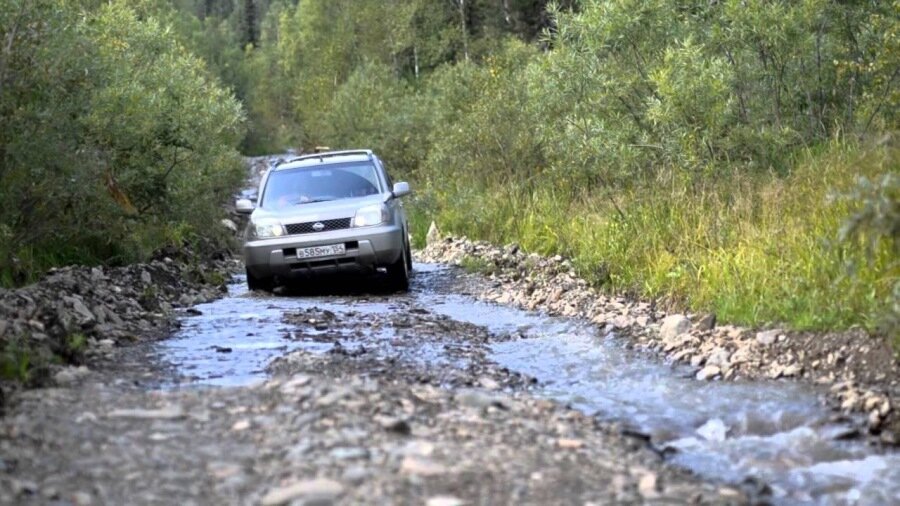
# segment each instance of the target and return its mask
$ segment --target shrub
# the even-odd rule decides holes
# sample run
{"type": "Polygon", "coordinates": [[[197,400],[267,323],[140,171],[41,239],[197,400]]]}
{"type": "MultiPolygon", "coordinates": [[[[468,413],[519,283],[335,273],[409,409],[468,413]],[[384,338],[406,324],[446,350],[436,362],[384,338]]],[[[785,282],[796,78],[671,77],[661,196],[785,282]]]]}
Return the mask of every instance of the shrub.
{"type": "Polygon", "coordinates": [[[126,2],[66,2],[3,0],[0,32],[9,43],[0,77],[0,155],[3,169],[0,173],[0,227],[5,240],[0,245],[0,271],[6,283],[27,281],[53,265],[78,262],[119,262],[143,258],[158,248],[208,234],[223,202],[242,178],[241,161],[233,148],[241,138],[243,118],[239,104],[209,78],[203,63],[189,54],[154,17],[138,16],[126,2]]]}

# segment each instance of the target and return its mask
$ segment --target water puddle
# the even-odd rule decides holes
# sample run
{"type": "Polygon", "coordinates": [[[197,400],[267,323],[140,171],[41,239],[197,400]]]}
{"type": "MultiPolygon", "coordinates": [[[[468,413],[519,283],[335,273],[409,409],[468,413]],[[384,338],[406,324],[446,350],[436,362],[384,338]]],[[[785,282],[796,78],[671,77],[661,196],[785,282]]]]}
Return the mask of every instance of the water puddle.
{"type": "MultiPolygon", "coordinates": [[[[675,462],[711,479],[738,484],[751,477],[771,485],[775,504],[900,504],[900,453],[881,454],[861,441],[840,439],[852,431],[850,426],[835,420],[834,413],[821,405],[818,390],[791,382],[695,382],[689,369],[663,364],[624,347],[613,337],[598,335],[594,326],[479,302],[468,296],[441,293],[442,267],[417,264],[411,299],[419,306],[457,321],[483,326],[493,333],[515,337],[491,345],[490,359],[502,366],[538,379],[534,392],[650,436],[653,445],[675,462]]],[[[404,337],[403,330],[387,325],[373,331],[332,332],[331,340],[317,340],[314,332],[301,331],[282,321],[283,313],[314,308],[340,314],[352,311],[358,314],[383,316],[398,311],[397,297],[263,297],[247,293],[242,279],[237,279],[226,298],[196,307],[202,314],[184,319],[179,334],[161,345],[162,354],[196,385],[239,386],[264,378],[266,366],[274,359],[296,349],[322,353],[332,350],[338,340],[345,349],[363,346],[375,353],[428,364],[465,368],[466,362],[455,357],[441,343],[404,337]]]]}
{"type": "MultiPolygon", "coordinates": [[[[181,384],[208,386],[242,386],[266,378],[266,368],[271,361],[292,351],[302,349],[323,354],[333,348],[335,343],[318,341],[308,336],[298,338],[293,325],[283,322],[283,314],[315,308],[336,312],[353,310],[358,313],[388,313],[391,309],[391,304],[378,301],[371,302],[339,297],[316,297],[308,298],[261,296],[248,292],[243,276],[238,276],[229,287],[228,297],[194,307],[202,314],[182,319],[182,326],[172,338],[160,344],[159,349],[164,359],[175,366],[183,377],[181,384]]],[[[350,337],[340,340],[344,346],[355,341],[350,337]]]]}

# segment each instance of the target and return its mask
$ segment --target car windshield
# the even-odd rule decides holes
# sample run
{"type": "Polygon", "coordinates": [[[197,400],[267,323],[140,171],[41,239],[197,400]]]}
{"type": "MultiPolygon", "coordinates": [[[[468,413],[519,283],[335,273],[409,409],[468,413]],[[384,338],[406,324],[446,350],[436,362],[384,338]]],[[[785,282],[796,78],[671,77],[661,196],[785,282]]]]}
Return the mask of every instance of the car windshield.
{"type": "Polygon", "coordinates": [[[261,204],[262,208],[278,209],[310,203],[368,196],[379,193],[381,185],[374,165],[368,162],[296,168],[274,171],[269,175],[261,204]]]}

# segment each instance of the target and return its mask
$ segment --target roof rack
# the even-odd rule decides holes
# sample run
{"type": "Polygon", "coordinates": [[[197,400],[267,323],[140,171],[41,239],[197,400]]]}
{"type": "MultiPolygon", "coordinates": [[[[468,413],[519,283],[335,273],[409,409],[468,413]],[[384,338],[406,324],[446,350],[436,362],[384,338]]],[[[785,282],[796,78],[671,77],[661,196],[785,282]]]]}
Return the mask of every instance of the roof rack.
{"type": "Polygon", "coordinates": [[[318,158],[323,163],[325,158],[341,156],[356,155],[366,155],[371,160],[373,157],[373,152],[369,149],[362,149],[358,150],[351,150],[335,151],[319,153],[314,153],[292,158],[284,161],[278,164],[279,165],[286,163],[290,163],[303,160],[316,159],[318,158]]]}

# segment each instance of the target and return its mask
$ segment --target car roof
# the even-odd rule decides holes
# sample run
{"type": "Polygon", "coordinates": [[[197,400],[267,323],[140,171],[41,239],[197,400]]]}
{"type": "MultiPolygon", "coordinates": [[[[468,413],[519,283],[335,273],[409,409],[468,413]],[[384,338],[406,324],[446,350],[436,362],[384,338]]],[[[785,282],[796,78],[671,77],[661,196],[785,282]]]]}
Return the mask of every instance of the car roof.
{"type": "Polygon", "coordinates": [[[346,150],[344,151],[334,151],[303,155],[298,157],[292,158],[275,166],[273,170],[278,170],[317,166],[325,164],[331,164],[366,161],[374,161],[374,155],[371,150],[346,150]]]}

